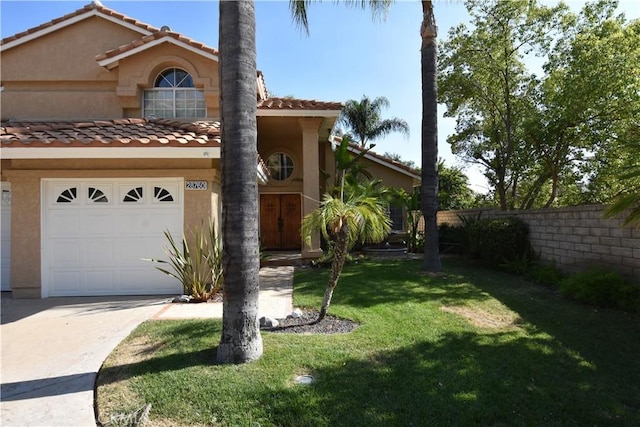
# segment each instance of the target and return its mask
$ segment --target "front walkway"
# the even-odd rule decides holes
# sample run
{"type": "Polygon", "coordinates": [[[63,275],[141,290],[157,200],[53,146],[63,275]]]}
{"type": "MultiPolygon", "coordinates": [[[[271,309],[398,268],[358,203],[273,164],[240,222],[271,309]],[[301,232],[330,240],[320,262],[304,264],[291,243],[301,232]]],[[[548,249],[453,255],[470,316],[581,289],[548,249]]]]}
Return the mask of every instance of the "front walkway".
{"type": "MultiPolygon", "coordinates": [[[[168,299],[159,297],[122,297],[54,298],[39,300],[16,300],[3,295],[1,303],[1,390],[1,426],[92,426],[96,425],[93,405],[95,377],[103,362],[115,347],[140,323],[151,318],[218,317],[215,307],[223,304],[168,304],[168,299]],[[198,310],[209,310],[202,315],[198,310]]],[[[293,267],[261,268],[260,277],[260,314],[275,317],[290,314],[292,306],[293,267]]]]}

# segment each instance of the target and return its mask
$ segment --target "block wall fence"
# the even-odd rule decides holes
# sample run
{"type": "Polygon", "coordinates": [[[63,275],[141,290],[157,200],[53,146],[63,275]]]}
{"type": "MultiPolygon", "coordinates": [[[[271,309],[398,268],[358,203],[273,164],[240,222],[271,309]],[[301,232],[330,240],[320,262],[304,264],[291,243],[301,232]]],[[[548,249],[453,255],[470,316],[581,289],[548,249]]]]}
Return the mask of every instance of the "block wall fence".
{"type": "Polygon", "coordinates": [[[640,285],[640,229],[629,227],[621,228],[622,218],[603,219],[603,215],[606,205],[584,205],[573,207],[511,211],[501,211],[493,209],[478,209],[438,212],[438,225],[446,223],[452,226],[461,225],[460,216],[476,216],[480,214],[482,218],[513,216],[519,218],[528,224],[530,241],[535,251],[539,253],[542,261],[553,264],[560,269],[567,272],[578,272],[594,266],[601,266],[619,273],[640,285]]]}

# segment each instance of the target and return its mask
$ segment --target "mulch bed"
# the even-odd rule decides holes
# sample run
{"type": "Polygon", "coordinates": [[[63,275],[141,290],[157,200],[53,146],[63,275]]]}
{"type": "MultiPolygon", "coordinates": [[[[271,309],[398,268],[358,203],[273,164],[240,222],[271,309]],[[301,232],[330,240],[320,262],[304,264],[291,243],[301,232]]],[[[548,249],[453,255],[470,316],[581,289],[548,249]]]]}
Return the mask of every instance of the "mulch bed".
{"type": "Polygon", "coordinates": [[[284,319],[278,319],[279,326],[274,328],[265,328],[265,330],[276,333],[320,334],[331,334],[348,333],[353,331],[358,327],[358,323],[345,319],[343,319],[328,315],[319,323],[313,323],[317,318],[320,312],[311,310],[305,310],[300,317],[295,318],[290,316],[284,319]]]}

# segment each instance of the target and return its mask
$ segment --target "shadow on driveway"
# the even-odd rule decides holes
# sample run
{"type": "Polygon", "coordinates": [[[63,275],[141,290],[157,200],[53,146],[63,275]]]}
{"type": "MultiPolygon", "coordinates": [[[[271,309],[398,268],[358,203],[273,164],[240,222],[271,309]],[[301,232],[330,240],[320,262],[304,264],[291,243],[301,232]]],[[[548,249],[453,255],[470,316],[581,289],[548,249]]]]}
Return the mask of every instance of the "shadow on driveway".
{"type": "Polygon", "coordinates": [[[170,300],[171,296],[147,296],[71,297],[55,297],[43,299],[14,299],[9,292],[2,292],[0,318],[0,324],[5,325],[37,314],[46,310],[57,310],[60,316],[81,316],[107,312],[116,312],[120,310],[126,310],[153,305],[160,307],[170,300]]]}

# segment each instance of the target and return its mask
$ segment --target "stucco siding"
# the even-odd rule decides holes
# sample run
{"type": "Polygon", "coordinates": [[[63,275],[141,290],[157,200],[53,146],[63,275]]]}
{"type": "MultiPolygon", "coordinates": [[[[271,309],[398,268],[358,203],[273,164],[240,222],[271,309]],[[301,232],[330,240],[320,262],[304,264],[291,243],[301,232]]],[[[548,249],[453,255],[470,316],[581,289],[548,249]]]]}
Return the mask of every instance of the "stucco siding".
{"type": "Polygon", "coordinates": [[[117,75],[99,66],[95,59],[97,55],[140,38],[141,34],[100,18],[92,17],[87,19],[40,37],[14,48],[2,52],[3,67],[1,71],[2,81],[74,81],[78,82],[100,80],[117,81],[117,75]],[[32,64],[41,64],[36,67],[32,64]]]}

